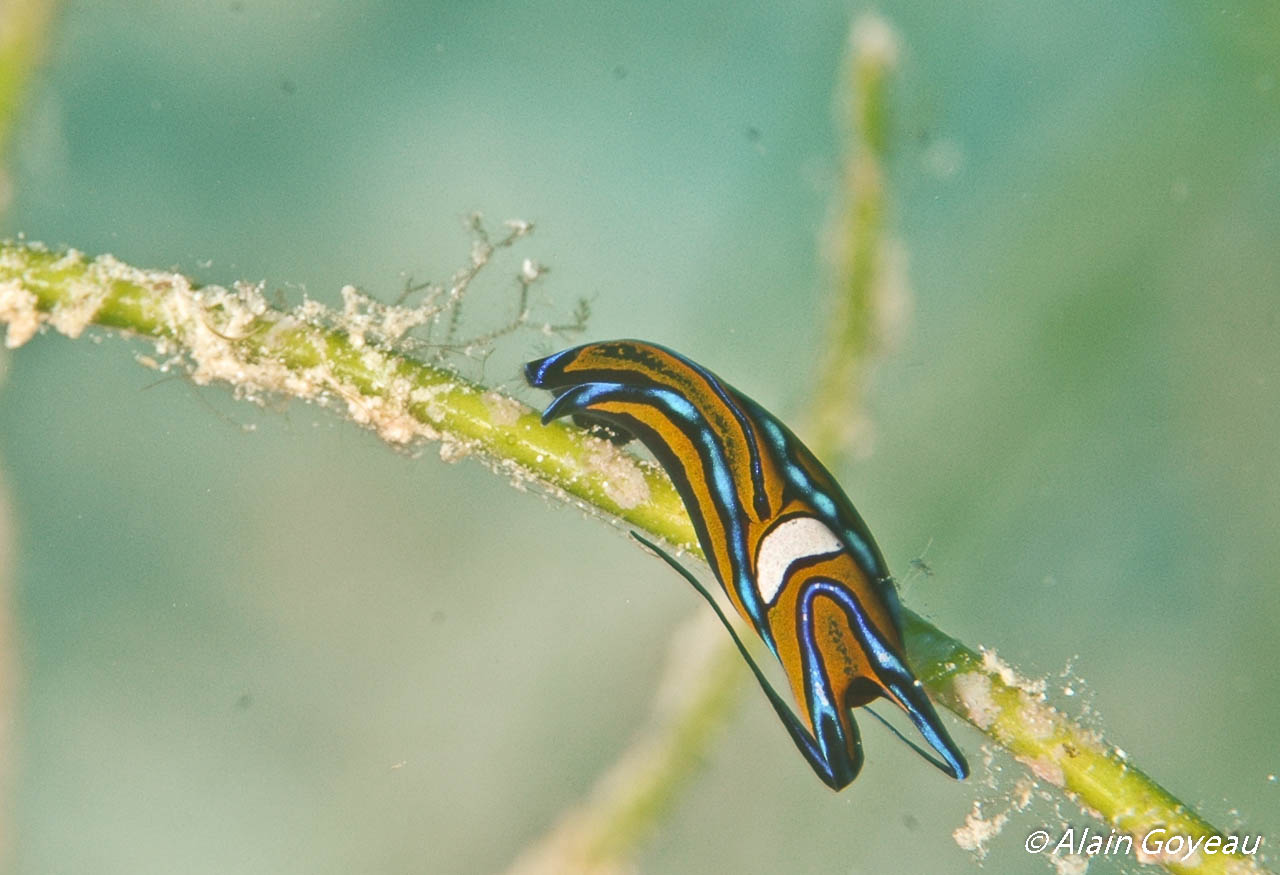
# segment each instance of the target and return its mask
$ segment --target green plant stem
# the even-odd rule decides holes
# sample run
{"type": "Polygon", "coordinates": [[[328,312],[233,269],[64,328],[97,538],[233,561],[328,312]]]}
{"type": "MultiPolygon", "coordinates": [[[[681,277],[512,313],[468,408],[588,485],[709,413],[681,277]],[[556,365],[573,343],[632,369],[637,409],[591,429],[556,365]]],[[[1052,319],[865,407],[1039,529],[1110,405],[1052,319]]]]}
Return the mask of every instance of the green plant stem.
{"type": "MultiPolygon", "coordinates": [[[[151,340],[159,356],[182,357],[196,382],[226,381],[242,397],[285,395],[330,404],[394,443],[435,438],[454,454],[474,452],[519,485],[536,483],[572,502],[696,552],[694,531],[667,476],[573,426],[540,424],[537,413],[520,402],[433,365],[374,347],[360,334],[327,325],[302,308],[290,313],[271,308],[254,287],[196,289],[180,274],[134,269],[109,257],[88,260],[76,253],[53,253],[25,243],[0,243],[0,323],[7,324],[6,344],[14,345],[49,327],[74,337],[93,324],[151,340]]],[[[1056,786],[1119,830],[1139,836],[1156,826],[1198,837],[1220,834],[1091,731],[1054,710],[1037,691],[992,657],[976,652],[907,610],[906,641],[911,663],[934,698],[1026,762],[1039,779],[1056,786]]],[[[1187,863],[1160,861],[1172,872],[1262,871],[1251,858],[1202,855],[1187,863]]]]}

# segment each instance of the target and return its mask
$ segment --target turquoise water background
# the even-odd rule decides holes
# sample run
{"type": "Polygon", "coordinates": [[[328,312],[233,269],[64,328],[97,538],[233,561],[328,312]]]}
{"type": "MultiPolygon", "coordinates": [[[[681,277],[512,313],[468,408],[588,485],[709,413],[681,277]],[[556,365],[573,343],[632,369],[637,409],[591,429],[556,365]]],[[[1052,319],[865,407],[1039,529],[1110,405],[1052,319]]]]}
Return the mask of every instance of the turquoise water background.
{"type": "MultiPolygon", "coordinates": [[[[909,581],[903,600],[972,646],[989,645],[1026,673],[1086,692],[1100,729],[1157,779],[1220,825],[1280,842],[1280,585],[1280,16],[1274,3],[915,3],[878,7],[902,42],[892,97],[891,224],[907,250],[912,304],[900,343],[877,364],[868,396],[874,451],[838,473],[897,571],[925,551],[935,575],[909,581]]],[[[138,367],[135,342],[46,336],[4,357],[0,457],[18,540],[12,585],[21,672],[11,769],[11,866],[16,873],[497,873],[589,789],[646,718],[671,629],[700,607],[687,585],[601,524],[510,487],[479,464],[399,454],[327,412],[295,404],[262,410],[138,367]]],[[[8,156],[15,193],[0,232],[183,271],[207,282],[254,281],[335,304],[346,282],[394,298],[406,275],[444,280],[467,260],[466,214],[533,220],[538,230],[480,289],[500,312],[520,256],[551,266],[542,289],[563,307],[591,298],[588,338],[647,337],[689,353],[786,418],[804,410],[831,275],[819,254],[840,173],[837,79],[855,6],[843,3],[227,2],[66,3],[8,156]]],[[[952,723],[978,774],[964,786],[947,780],[865,719],[866,769],[837,797],[816,781],[754,689],[640,859],[643,872],[964,872],[976,867],[950,838],[976,798],[993,799],[978,733],[952,723]]],[[[1027,832],[1059,820],[1041,803],[1012,821],[986,862],[986,872],[1052,871],[1020,850],[1027,832]]],[[[506,338],[483,378],[527,398],[514,363],[549,348],[541,337],[506,338]]],[[[1023,771],[997,754],[1000,789],[1023,771]]]]}

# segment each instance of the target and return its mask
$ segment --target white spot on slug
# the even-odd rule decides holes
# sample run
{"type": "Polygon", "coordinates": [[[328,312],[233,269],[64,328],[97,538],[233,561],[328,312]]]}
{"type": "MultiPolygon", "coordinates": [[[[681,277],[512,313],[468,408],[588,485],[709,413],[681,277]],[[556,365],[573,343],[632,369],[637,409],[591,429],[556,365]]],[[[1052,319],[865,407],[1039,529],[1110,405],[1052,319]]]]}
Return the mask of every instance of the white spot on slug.
{"type": "Polygon", "coordinates": [[[823,523],[811,516],[798,516],[786,520],[773,528],[761,542],[756,563],[757,577],[756,584],[762,599],[769,605],[773,602],[782,586],[789,567],[796,561],[804,558],[838,552],[843,549],[843,545],[833,532],[823,523]]]}

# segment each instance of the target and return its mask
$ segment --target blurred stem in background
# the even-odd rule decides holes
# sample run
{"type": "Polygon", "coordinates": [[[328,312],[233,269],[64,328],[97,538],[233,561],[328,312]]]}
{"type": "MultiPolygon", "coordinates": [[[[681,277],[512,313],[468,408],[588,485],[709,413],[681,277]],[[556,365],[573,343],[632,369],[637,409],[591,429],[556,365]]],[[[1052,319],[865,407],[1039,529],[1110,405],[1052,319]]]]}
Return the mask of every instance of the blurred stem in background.
{"type": "MultiPolygon", "coordinates": [[[[461,378],[443,367],[398,355],[407,310],[358,302],[339,315],[308,301],[290,313],[271,307],[256,286],[196,289],[180,274],[135,269],[106,256],[89,261],[78,253],[52,253],[34,245],[0,243],[0,323],[6,324],[6,346],[17,347],[48,327],[74,338],[92,324],[152,339],[158,356],[138,358],[154,368],[185,370],[199,385],[215,381],[230,383],[239,398],[289,396],[330,405],[395,445],[432,438],[450,458],[473,451],[515,484],[536,482],[562,499],[697,553],[693,528],[670,482],[661,471],[570,425],[541,426],[537,412],[505,395],[461,378]]],[[[1042,782],[1053,785],[1119,830],[1139,837],[1157,826],[1196,838],[1218,832],[1129,763],[1128,756],[1049,706],[1042,691],[988,653],[978,653],[906,610],[906,644],[914,669],[934,698],[1012,752],[1042,782]]],[[[723,636],[694,631],[677,644],[671,658],[695,683],[661,699],[653,727],[598,785],[590,802],[569,815],[549,840],[520,864],[529,870],[614,872],[629,867],[644,836],[663,816],[683,781],[691,774],[733,699],[742,667],[723,636]]],[[[873,320],[883,237],[851,246],[848,257],[868,256],[864,267],[848,270],[846,319],[873,320]]],[[[823,389],[849,405],[865,372],[868,343],[855,333],[840,333],[836,340],[857,363],[823,389]]],[[[1185,860],[1149,859],[1175,872],[1261,871],[1250,857],[1198,854],[1185,860]]],[[[975,846],[999,825],[980,821],[977,810],[955,837],[962,845],[975,846]]],[[[883,104],[883,73],[862,77],[863,58],[854,62],[855,87],[876,82],[860,99],[883,104]]],[[[840,433],[814,441],[814,448],[830,462],[842,451],[840,433]]],[[[887,27],[876,23],[857,30],[862,35],[880,30],[878,56],[887,66],[893,53],[883,51],[887,27]]],[[[864,105],[860,117],[883,120],[885,107],[864,105]]],[[[862,224],[864,234],[881,235],[882,218],[862,224]]],[[[883,193],[877,172],[876,216],[883,215],[883,193]]],[[[854,150],[867,148],[867,134],[855,141],[854,150]]],[[[884,131],[880,120],[867,131],[884,131]]]]}
{"type": "MultiPolygon", "coordinates": [[[[0,0],[0,215],[6,211],[11,194],[7,162],[12,131],[15,125],[26,81],[38,62],[55,5],[51,0],[0,0]]],[[[14,651],[15,629],[11,612],[11,590],[13,527],[3,472],[3,459],[0,459],[0,870],[7,871],[7,862],[12,855],[10,820],[10,778],[13,761],[11,731],[14,724],[14,704],[18,674],[17,655],[14,651]]],[[[0,349],[0,392],[6,377],[6,353],[0,349]]]]}
{"type": "Polygon", "coordinates": [[[45,34],[56,4],[50,0],[0,0],[0,212],[4,211],[10,198],[10,185],[5,166],[11,135],[27,79],[39,60],[45,41],[45,34]]]}
{"type": "Polygon", "coordinates": [[[862,404],[863,389],[875,354],[883,347],[892,319],[903,311],[907,296],[900,248],[886,230],[887,202],[883,168],[889,151],[889,81],[899,53],[897,35],[883,18],[866,14],[854,24],[842,98],[847,140],[843,186],[834,220],[832,245],[835,276],[814,395],[809,406],[808,444],[837,471],[847,455],[863,455],[867,452],[869,426],[862,404]]]}

